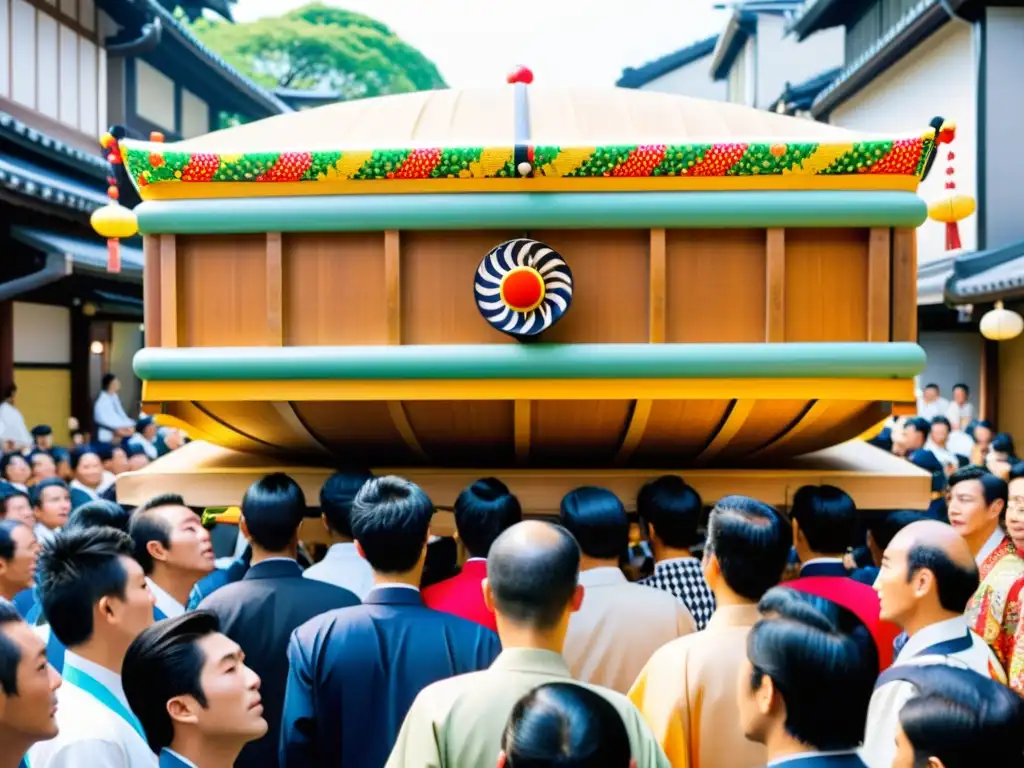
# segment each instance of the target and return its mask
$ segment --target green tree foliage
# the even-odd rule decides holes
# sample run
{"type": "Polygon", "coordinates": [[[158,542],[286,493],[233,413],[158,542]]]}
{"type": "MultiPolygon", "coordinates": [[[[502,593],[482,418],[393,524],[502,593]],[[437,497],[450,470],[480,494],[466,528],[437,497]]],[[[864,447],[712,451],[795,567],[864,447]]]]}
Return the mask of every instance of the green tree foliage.
{"type": "Polygon", "coordinates": [[[278,18],[268,18],[245,24],[233,24],[217,20],[199,19],[193,27],[200,39],[238,69],[265,87],[313,90],[329,89],[338,92],[344,100],[411,91],[444,88],[446,84],[435,65],[419,51],[402,40],[383,24],[364,15],[313,3],[278,18]]]}

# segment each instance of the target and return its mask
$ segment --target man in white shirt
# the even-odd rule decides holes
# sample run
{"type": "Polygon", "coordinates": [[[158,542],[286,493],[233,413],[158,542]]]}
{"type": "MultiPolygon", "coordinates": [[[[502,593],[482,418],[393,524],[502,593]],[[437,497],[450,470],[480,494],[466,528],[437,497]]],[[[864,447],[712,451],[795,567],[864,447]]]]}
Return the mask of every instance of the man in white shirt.
{"type": "Polygon", "coordinates": [[[3,397],[0,401],[0,452],[25,452],[31,448],[33,441],[22,415],[15,405],[17,387],[12,384],[3,392],[3,397]]]}
{"type": "Polygon", "coordinates": [[[959,461],[957,457],[948,447],[948,443],[951,432],[951,425],[949,420],[943,416],[937,416],[932,419],[930,427],[929,438],[925,445],[925,449],[931,451],[943,466],[947,476],[959,468],[959,461]]]}
{"type": "Polygon", "coordinates": [[[1000,523],[1008,502],[1008,487],[1005,481],[980,467],[966,467],[954,473],[949,479],[948,517],[950,525],[965,541],[980,571],[980,578],[984,580],[995,563],[1007,553],[1009,541],[1000,523]]]}
{"type": "Polygon", "coordinates": [[[128,530],[134,544],[134,555],[147,577],[149,588],[155,597],[154,618],[158,620],[177,617],[184,613],[193,586],[201,579],[214,570],[215,557],[211,537],[198,515],[185,505],[181,496],[166,494],[152,498],[133,513],[128,530]]]}
{"type": "Polygon", "coordinates": [[[147,743],[143,729],[124,696],[120,673],[126,649],[141,631],[153,623],[153,599],[141,568],[132,557],[132,541],[126,534],[108,527],[67,531],[45,547],[37,573],[39,597],[51,631],[67,648],[64,664],[64,683],[57,694],[57,738],[34,745],[27,756],[32,768],[152,768],[158,763],[147,743]]]}
{"type": "Polygon", "coordinates": [[[124,660],[122,673],[126,698],[142,724],[152,750],[160,755],[160,768],[198,768],[200,761],[203,768],[232,768],[243,746],[267,733],[268,725],[264,718],[259,676],[245,664],[242,649],[220,631],[217,617],[203,610],[159,623],[142,632],[129,648],[124,660]]]}
{"type": "Polygon", "coordinates": [[[374,586],[373,572],[368,562],[358,554],[351,532],[350,516],[353,500],[366,481],[374,476],[366,470],[347,470],[337,472],[326,480],[320,491],[320,505],[322,521],[332,543],[323,560],[304,571],[304,577],[332,584],[348,590],[354,594],[362,601],[374,586]]]}
{"type": "Polygon", "coordinates": [[[114,442],[115,437],[119,438],[131,436],[135,431],[135,420],[130,418],[125,412],[119,398],[120,382],[114,374],[109,373],[103,376],[101,385],[102,389],[94,404],[94,421],[97,432],[97,440],[106,443],[114,442]]]}
{"type": "Polygon", "coordinates": [[[51,541],[67,522],[72,507],[69,488],[64,481],[56,477],[50,477],[39,482],[31,488],[31,498],[36,520],[35,531],[36,536],[41,544],[51,541]]]}
{"type": "Polygon", "coordinates": [[[937,416],[945,416],[949,408],[950,403],[945,399],[940,397],[940,389],[937,383],[929,383],[924,388],[922,397],[918,400],[917,409],[917,415],[929,421],[937,416]]]}
{"type": "Polygon", "coordinates": [[[974,420],[975,414],[973,404],[969,402],[969,387],[963,383],[956,383],[953,388],[953,400],[950,404],[945,415],[952,425],[954,430],[964,430],[974,420]]]}
{"type": "Polygon", "coordinates": [[[905,630],[909,638],[898,654],[892,668],[879,676],[869,708],[862,757],[871,768],[891,768],[896,750],[896,735],[900,709],[915,693],[914,685],[898,679],[899,667],[906,665],[946,664],[968,668],[982,675],[1006,682],[998,661],[983,640],[968,629],[963,613],[978,584],[978,570],[966,543],[951,527],[936,521],[927,520],[912,523],[899,531],[885,550],[875,588],[880,598],[882,619],[894,622],[905,630]]]}

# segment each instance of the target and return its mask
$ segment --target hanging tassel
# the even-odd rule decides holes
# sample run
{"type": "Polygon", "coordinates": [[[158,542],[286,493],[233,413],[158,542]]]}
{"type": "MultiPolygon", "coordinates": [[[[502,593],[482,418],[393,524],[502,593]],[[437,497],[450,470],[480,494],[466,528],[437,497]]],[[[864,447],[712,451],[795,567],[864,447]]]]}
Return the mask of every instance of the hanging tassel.
{"type": "Polygon", "coordinates": [[[109,238],[107,242],[108,259],[107,260],[107,271],[111,273],[121,273],[121,260],[120,243],[118,238],[109,238]]]}
{"type": "Polygon", "coordinates": [[[958,225],[958,221],[950,221],[946,223],[946,250],[951,251],[958,250],[962,247],[958,225]]]}

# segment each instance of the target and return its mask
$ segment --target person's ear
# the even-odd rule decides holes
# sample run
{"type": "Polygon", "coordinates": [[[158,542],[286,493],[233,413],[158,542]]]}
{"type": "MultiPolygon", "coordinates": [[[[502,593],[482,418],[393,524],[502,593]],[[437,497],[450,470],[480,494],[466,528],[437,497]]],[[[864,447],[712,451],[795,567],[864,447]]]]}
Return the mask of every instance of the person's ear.
{"type": "Polygon", "coordinates": [[[353,541],[358,555],[365,560],[367,559],[365,552],[361,544],[358,540],[353,541]]]}
{"type": "Polygon", "coordinates": [[[94,625],[99,621],[103,621],[109,624],[116,622],[116,612],[113,605],[113,599],[109,596],[103,596],[96,604],[94,611],[94,625]]]}
{"type": "Polygon", "coordinates": [[[240,516],[238,524],[239,525],[239,529],[243,537],[251,544],[252,540],[244,516],[240,516]]]}
{"type": "Polygon", "coordinates": [[[1003,499],[997,499],[990,505],[989,509],[990,517],[1000,518],[1003,514],[1005,510],[1005,503],[1003,499]]]}
{"type": "Polygon", "coordinates": [[[941,759],[937,757],[929,757],[927,764],[927,768],[945,768],[945,766],[941,759]]]}
{"type": "Polygon", "coordinates": [[[574,613],[580,610],[585,596],[585,589],[583,585],[577,584],[570,602],[570,612],[574,613]]]}
{"type": "Polygon", "coordinates": [[[329,534],[331,533],[331,529],[326,514],[321,514],[321,521],[326,532],[329,534]]]}
{"type": "Polygon", "coordinates": [[[496,768],[505,768],[507,762],[507,758],[506,754],[503,750],[499,752],[496,768]]]}
{"type": "Polygon", "coordinates": [[[167,549],[158,541],[152,540],[146,543],[146,551],[154,561],[158,561],[161,562],[167,560],[167,549]]]}
{"type": "Polygon", "coordinates": [[[923,568],[919,568],[913,575],[911,580],[914,594],[919,599],[924,597],[932,587],[937,587],[934,573],[930,570],[923,568]]]}
{"type": "Polygon", "coordinates": [[[721,573],[721,568],[720,563],[717,557],[714,553],[706,553],[704,559],[702,571],[705,579],[709,586],[717,581],[721,573]]]}
{"type": "Polygon", "coordinates": [[[800,529],[800,526],[795,518],[791,520],[793,539],[794,545],[798,543],[803,543],[803,535],[800,529]]]}
{"type": "Polygon", "coordinates": [[[3,577],[5,575],[8,568],[7,562],[0,557],[0,577],[3,577]]]}
{"type": "Polygon", "coordinates": [[[484,578],[481,582],[481,588],[485,605],[488,611],[495,613],[495,606],[493,594],[488,578],[484,578]]]}
{"type": "Polygon", "coordinates": [[[197,714],[197,702],[190,696],[178,696],[168,700],[166,708],[172,722],[187,724],[196,724],[198,719],[197,714]]]}
{"type": "Polygon", "coordinates": [[[762,676],[760,688],[755,692],[755,702],[759,712],[764,716],[768,716],[772,711],[775,697],[777,692],[771,678],[766,674],[762,676]]]}

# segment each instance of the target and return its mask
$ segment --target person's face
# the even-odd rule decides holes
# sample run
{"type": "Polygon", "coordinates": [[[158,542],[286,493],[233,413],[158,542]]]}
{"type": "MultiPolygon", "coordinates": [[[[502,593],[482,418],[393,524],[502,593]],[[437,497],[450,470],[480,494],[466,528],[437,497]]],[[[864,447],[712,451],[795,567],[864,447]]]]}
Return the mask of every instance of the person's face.
{"type": "Polygon", "coordinates": [[[31,528],[23,525],[17,527],[10,535],[15,546],[13,555],[10,560],[0,559],[0,579],[13,589],[19,591],[32,587],[34,583],[36,565],[40,549],[38,542],[31,528]]]}
{"type": "Polygon", "coordinates": [[[118,393],[121,387],[119,379],[115,378],[110,382],[107,391],[114,394],[118,393]]]}
{"type": "Polygon", "coordinates": [[[203,735],[221,741],[233,739],[244,744],[258,739],[267,733],[268,725],[263,716],[263,708],[260,690],[260,677],[244,664],[244,655],[237,643],[219,632],[201,638],[197,643],[205,661],[200,676],[200,684],[206,700],[206,707],[202,707],[192,696],[177,697],[168,702],[168,711],[174,720],[195,725],[203,735]]]}
{"type": "Polygon", "coordinates": [[[873,586],[879,597],[880,605],[880,618],[903,626],[904,620],[911,615],[916,607],[918,598],[916,581],[925,581],[927,575],[922,575],[920,579],[908,579],[908,551],[913,544],[912,540],[896,535],[883,553],[878,574],[873,586]]]}
{"type": "Polygon", "coordinates": [[[944,424],[940,423],[932,424],[930,434],[933,442],[940,447],[944,447],[949,436],[949,428],[944,424]]]}
{"type": "Polygon", "coordinates": [[[50,450],[53,445],[53,439],[52,435],[41,435],[36,438],[35,442],[38,447],[43,450],[50,450]]]}
{"type": "Polygon", "coordinates": [[[71,502],[69,492],[66,488],[56,486],[44,488],[40,493],[39,504],[36,510],[36,520],[52,530],[64,526],[71,510],[71,502]]]}
{"type": "Polygon", "coordinates": [[[129,464],[126,452],[120,447],[113,448],[111,459],[103,463],[104,467],[114,475],[119,475],[128,470],[129,464]]]}
{"type": "Polygon", "coordinates": [[[31,468],[28,463],[23,457],[15,455],[9,461],[4,472],[4,476],[11,484],[26,484],[31,476],[32,472],[31,468]]]}
{"type": "Polygon", "coordinates": [[[150,461],[147,455],[143,453],[134,455],[128,459],[128,471],[137,471],[147,466],[150,462],[150,461]]]}
{"type": "Polygon", "coordinates": [[[176,450],[182,446],[183,442],[183,436],[180,430],[172,429],[167,432],[164,440],[166,447],[170,450],[176,450]]]}
{"type": "Polygon", "coordinates": [[[991,444],[993,434],[991,430],[986,427],[980,426],[976,426],[973,432],[975,443],[979,446],[984,448],[991,444]]]}
{"type": "Polygon", "coordinates": [[[152,423],[143,429],[141,435],[147,440],[151,442],[156,438],[158,430],[158,424],[152,423]]]}
{"type": "Polygon", "coordinates": [[[99,486],[102,481],[103,471],[103,466],[99,456],[93,453],[86,453],[80,457],[75,472],[76,478],[84,485],[90,488],[95,488],[99,486]]]}
{"type": "Polygon", "coordinates": [[[1002,509],[1002,500],[997,500],[990,505],[986,503],[982,484],[980,480],[973,479],[957,483],[950,491],[948,506],[949,524],[963,537],[968,537],[990,528],[997,522],[1002,509]]]}
{"type": "Polygon", "coordinates": [[[1005,520],[1007,533],[1010,537],[1018,551],[1024,551],[1024,478],[1016,478],[1009,483],[1009,502],[1006,513],[1005,520]]]}
{"type": "Polygon", "coordinates": [[[22,523],[30,528],[35,525],[36,519],[29,499],[21,495],[8,498],[5,504],[5,518],[9,520],[14,520],[22,523]]]}
{"type": "Polygon", "coordinates": [[[965,390],[961,387],[953,388],[953,398],[955,402],[959,405],[963,405],[967,400],[967,394],[965,390]]]}
{"type": "Polygon", "coordinates": [[[98,627],[102,621],[117,631],[127,646],[145,629],[152,625],[154,619],[153,612],[155,597],[149,588],[142,568],[133,558],[122,556],[119,559],[126,573],[126,583],[123,599],[115,595],[102,598],[95,606],[94,625],[98,627]]]}
{"type": "Polygon", "coordinates": [[[27,623],[18,621],[5,624],[0,630],[20,650],[20,658],[16,671],[16,694],[7,696],[0,691],[0,725],[34,742],[53,739],[58,731],[55,716],[57,709],[56,689],[61,685],[61,677],[47,662],[45,644],[27,623]]]}
{"type": "Polygon", "coordinates": [[[924,447],[926,440],[926,435],[912,426],[904,431],[904,437],[907,449],[905,450],[909,454],[924,447]]]}
{"type": "Polygon", "coordinates": [[[32,478],[37,482],[48,478],[57,476],[56,464],[50,454],[40,453],[34,455],[31,460],[32,478]]]}
{"type": "Polygon", "coordinates": [[[924,390],[924,400],[929,403],[933,402],[938,399],[939,395],[939,390],[935,388],[929,387],[924,390]]]}
{"type": "Polygon", "coordinates": [[[155,542],[149,546],[159,548],[152,553],[170,567],[183,571],[206,574],[214,569],[214,552],[209,532],[203,527],[200,517],[189,508],[184,506],[162,508],[157,511],[170,528],[169,546],[165,549],[155,542]]]}

